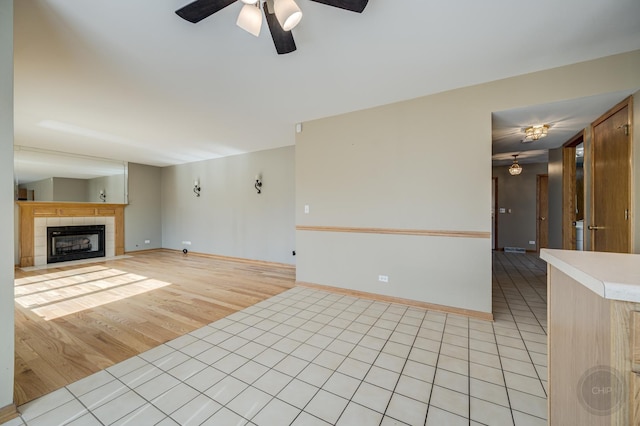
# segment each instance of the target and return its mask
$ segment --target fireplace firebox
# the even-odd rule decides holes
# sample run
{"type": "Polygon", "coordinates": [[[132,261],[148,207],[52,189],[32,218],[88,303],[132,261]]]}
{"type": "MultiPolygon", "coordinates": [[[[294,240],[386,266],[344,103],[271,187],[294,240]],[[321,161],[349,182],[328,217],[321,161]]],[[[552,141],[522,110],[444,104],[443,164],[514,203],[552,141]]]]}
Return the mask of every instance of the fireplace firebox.
{"type": "Polygon", "coordinates": [[[105,225],[80,225],[76,226],[65,226],[47,227],[47,263],[51,263],[99,257],[105,257],[105,225]]]}

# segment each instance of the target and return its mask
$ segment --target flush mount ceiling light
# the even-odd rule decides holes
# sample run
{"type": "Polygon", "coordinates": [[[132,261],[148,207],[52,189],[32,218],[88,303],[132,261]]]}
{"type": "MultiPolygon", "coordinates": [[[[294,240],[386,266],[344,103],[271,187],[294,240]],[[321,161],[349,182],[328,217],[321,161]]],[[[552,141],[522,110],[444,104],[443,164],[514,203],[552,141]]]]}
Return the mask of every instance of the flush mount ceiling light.
{"type": "Polygon", "coordinates": [[[513,155],[514,158],[513,163],[508,169],[510,174],[513,175],[517,175],[521,174],[522,170],[522,167],[518,164],[517,157],[519,155],[513,155]]]}
{"type": "MultiPolygon", "coordinates": [[[[262,23],[262,8],[278,55],[296,51],[296,46],[290,31],[297,26],[302,18],[302,11],[294,0],[242,0],[243,6],[237,19],[236,24],[241,28],[255,36],[259,36],[262,23]]],[[[192,23],[196,23],[237,1],[238,0],[197,0],[177,10],[175,14],[192,23]]],[[[311,0],[316,2],[354,12],[361,13],[367,5],[368,0],[311,0]]]]}
{"type": "Polygon", "coordinates": [[[528,127],[524,130],[525,134],[525,138],[522,142],[528,142],[535,141],[547,136],[548,132],[549,126],[545,124],[546,125],[536,125],[528,127]]]}

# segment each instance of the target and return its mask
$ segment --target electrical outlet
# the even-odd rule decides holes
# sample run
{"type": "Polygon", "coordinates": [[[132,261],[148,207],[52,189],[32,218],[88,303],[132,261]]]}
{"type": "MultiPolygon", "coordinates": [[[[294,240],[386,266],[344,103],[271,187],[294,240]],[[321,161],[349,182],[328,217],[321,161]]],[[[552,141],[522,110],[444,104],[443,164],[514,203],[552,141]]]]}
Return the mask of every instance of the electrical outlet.
{"type": "Polygon", "coordinates": [[[150,244],[150,240],[145,240],[144,243],[146,244],[150,244]]]}
{"type": "Polygon", "coordinates": [[[182,241],[182,244],[185,245],[191,245],[191,241],[182,241]]]}
{"type": "Polygon", "coordinates": [[[534,245],[537,243],[533,240],[530,240],[529,243],[530,245],[534,245]]]}
{"type": "Polygon", "coordinates": [[[310,209],[309,205],[304,205],[304,212],[305,214],[309,214],[310,209]]]}
{"type": "Polygon", "coordinates": [[[389,277],[386,275],[379,275],[378,280],[381,282],[388,283],[389,281],[389,277]]]}

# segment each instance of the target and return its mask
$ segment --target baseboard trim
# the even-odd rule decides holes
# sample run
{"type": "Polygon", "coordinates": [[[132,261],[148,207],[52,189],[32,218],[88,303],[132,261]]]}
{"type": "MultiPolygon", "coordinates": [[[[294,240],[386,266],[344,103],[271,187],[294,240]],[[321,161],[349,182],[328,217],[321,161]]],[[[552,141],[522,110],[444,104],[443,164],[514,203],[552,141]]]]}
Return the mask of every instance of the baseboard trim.
{"type": "Polygon", "coordinates": [[[407,299],[354,290],[318,284],[296,281],[296,285],[321,290],[328,291],[348,296],[358,297],[378,301],[393,303],[403,304],[435,311],[460,315],[471,318],[489,321],[493,321],[493,314],[484,312],[459,308],[407,299]]]}
{"type": "Polygon", "coordinates": [[[156,252],[165,250],[166,249],[158,248],[153,248],[149,249],[131,250],[125,252],[125,254],[129,255],[132,254],[141,254],[145,253],[156,252]]]}
{"type": "MultiPolygon", "coordinates": [[[[261,266],[268,266],[282,268],[293,269],[297,266],[289,264],[274,262],[235,257],[212,254],[188,251],[188,255],[208,258],[225,261],[229,261],[241,263],[251,264],[261,266]]],[[[182,250],[166,249],[156,249],[162,251],[167,251],[174,252],[182,254],[182,250]]]]}
{"type": "Polygon", "coordinates": [[[1,408],[0,409],[0,424],[1,424],[18,417],[19,413],[15,404],[13,404],[13,403],[5,407],[1,408]]]}

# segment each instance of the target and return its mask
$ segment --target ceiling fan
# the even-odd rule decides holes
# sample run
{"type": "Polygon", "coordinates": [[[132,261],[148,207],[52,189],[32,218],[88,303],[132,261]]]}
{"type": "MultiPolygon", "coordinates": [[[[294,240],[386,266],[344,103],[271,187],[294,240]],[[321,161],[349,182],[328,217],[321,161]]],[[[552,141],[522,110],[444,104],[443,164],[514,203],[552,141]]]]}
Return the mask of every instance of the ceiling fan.
{"type": "MultiPolygon", "coordinates": [[[[238,17],[237,25],[254,36],[258,36],[262,22],[262,13],[260,7],[264,10],[264,14],[275,46],[278,54],[285,54],[297,50],[291,31],[299,22],[302,17],[302,13],[294,0],[241,0],[244,4],[238,17]]],[[[238,0],[197,0],[177,10],[176,14],[189,22],[196,23],[228,6],[238,0]]],[[[316,2],[354,12],[361,13],[367,5],[368,0],[311,0],[316,2]]]]}

